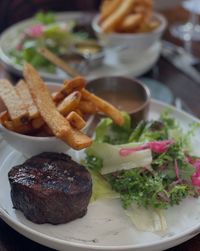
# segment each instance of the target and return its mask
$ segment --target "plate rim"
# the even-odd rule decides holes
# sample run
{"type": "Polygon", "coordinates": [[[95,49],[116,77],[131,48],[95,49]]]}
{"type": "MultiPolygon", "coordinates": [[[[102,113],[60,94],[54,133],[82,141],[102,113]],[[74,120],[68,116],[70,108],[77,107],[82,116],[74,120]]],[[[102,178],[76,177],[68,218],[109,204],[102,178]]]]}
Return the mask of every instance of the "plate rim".
{"type": "MultiPolygon", "coordinates": [[[[16,220],[13,220],[0,203],[0,217],[12,228],[24,236],[45,246],[52,247],[52,244],[62,245],[62,247],[70,247],[83,249],[86,248],[89,250],[130,250],[147,248],[151,248],[166,244],[175,241],[177,245],[183,242],[192,238],[196,235],[200,233],[200,222],[185,230],[179,234],[173,236],[165,237],[165,238],[153,243],[139,244],[133,245],[111,246],[101,246],[89,244],[81,243],[75,243],[71,241],[65,240],[61,240],[43,233],[41,233],[28,227],[24,224],[16,220]],[[184,240],[181,239],[184,238],[184,240]]],[[[191,120],[196,122],[200,122],[198,118],[184,111],[180,110],[173,106],[157,100],[151,98],[151,104],[158,107],[162,109],[169,108],[173,111],[188,118],[188,120],[191,120]]],[[[8,144],[5,145],[9,146],[8,144]]],[[[173,247],[174,245],[170,246],[173,247]]]]}

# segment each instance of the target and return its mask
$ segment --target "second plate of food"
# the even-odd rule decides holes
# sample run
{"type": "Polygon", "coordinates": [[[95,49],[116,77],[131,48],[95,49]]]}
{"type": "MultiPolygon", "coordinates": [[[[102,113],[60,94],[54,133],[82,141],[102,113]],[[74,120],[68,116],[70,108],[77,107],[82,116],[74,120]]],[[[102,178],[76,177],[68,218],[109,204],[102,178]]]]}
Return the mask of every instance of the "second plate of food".
{"type": "MultiPolygon", "coordinates": [[[[22,73],[22,62],[21,57],[27,58],[31,57],[35,59],[32,63],[35,67],[39,69],[41,75],[45,80],[52,81],[61,81],[69,77],[66,73],[54,66],[48,63],[43,65],[44,58],[34,56],[36,55],[34,51],[36,45],[34,39],[30,39],[31,36],[36,37],[44,31],[45,36],[44,41],[48,41],[46,38],[58,37],[54,52],[66,50],[66,42],[64,48],[62,43],[66,40],[73,40],[74,38],[70,31],[72,26],[73,28],[77,22],[79,24],[83,17],[83,13],[79,12],[64,12],[66,13],[53,14],[57,24],[52,25],[51,23],[42,28],[39,21],[34,18],[22,21],[12,26],[3,32],[0,38],[0,59],[7,68],[7,69],[16,74],[21,75],[22,73]],[[22,55],[20,51],[20,47],[23,40],[27,38],[28,35],[30,40],[26,43],[26,47],[22,55]],[[62,36],[65,30],[68,36],[62,36]]],[[[92,67],[87,70],[87,79],[92,79],[98,77],[112,75],[121,75],[140,76],[151,68],[156,62],[160,54],[161,48],[160,41],[156,42],[146,50],[138,55],[134,56],[131,56],[131,60],[127,60],[126,51],[117,51],[121,50],[120,45],[113,49],[114,48],[107,48],[103,50],[104,56],[101,63],[97,67],[92,67]]],[[[87,23],[86,26],[80,28],[76,34],[79,38],[83,40],[87,39],[88,33],[92,33],[92,30],[88,31],[87,23]]],[[[42,46],[46,45],[46,42],[42,42],[42,46]]]]}

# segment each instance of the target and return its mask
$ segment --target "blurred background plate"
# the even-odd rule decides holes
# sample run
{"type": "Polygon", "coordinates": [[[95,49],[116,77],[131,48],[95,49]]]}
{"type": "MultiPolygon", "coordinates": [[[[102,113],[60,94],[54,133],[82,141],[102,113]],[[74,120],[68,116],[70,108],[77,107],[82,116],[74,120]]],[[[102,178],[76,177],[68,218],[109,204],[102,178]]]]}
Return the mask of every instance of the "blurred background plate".
{"type": "MultiPolygon", "coordinates": [[[[160,42],[156,42],[147,50],[142,53],[135,55],[133,54],[132,60],[125,62],[120,59],[120,52],[116,53],[116,51],[111,49],[105,49],[105,57],[103,63],[100,67],[90,70],[87,74],[86,79],[92,79],[98,77],[112,75],[128,75],[133,77],[139,76],[150,70],[157,61],[159,57],[161,50],[161,46],[160,42]]],[[[20,22],[12,26],[3,32],[0,38],[0,57],[1,61],[9,71],[20,76],[22,75],[22,66],[14,62],[8,52],[13,48],[15,48],[19,39],[20,34],[28,27],[29,27],[37,22],[33,19],[29,19],[20,22]]],[[[41,76],[48,81],[64,81],[62,80],[70,77],[61,70],[57,69],[55,74],[51,74],[44,71],[40,71],[41,76]]],[[[60,13],[56,15],[56,20],[59,22],[75,20],[81,19],[84,13],[78,12],[66,12],[64,13],[60,13]]]]}

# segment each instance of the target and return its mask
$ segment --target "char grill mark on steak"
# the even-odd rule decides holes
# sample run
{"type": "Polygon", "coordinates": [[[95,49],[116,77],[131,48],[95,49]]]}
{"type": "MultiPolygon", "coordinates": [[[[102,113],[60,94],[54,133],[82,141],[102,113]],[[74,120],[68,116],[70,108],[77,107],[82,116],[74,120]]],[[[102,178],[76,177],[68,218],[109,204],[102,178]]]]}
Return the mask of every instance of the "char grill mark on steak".
{"type": "Polygon", "coordinates": [[[11,186],[11,196],[14,208],[21,210],[27,218],[36,223],[47,223],[58,224],[67,222],[83,216],[85,215],[92,191],[92,182],[90,174],[85,168],[74,161],[68,155],[60,153],[47,153],[49,152],[40,154],[29,159],[22,164],[12,168],[8,175],[11,186]]]}

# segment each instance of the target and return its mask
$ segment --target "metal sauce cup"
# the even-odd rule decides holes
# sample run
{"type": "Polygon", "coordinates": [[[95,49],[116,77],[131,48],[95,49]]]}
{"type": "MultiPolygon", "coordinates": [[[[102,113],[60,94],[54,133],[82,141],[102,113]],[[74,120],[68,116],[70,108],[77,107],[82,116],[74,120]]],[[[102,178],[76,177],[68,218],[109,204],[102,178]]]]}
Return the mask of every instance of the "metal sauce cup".
{"type": "Polygon", "coordinates": [[[121,110],[129,113],[131,117],[132,125],[134,127],[142,120],[146,119],[148,114],[150,103],[150,92],[147,86],[138,81],[138,80],[122,76],[112,76],[110,77],[103,77],[91,80],[87,83],[86,88],[90,91],[109,102],[121,110]]]}

